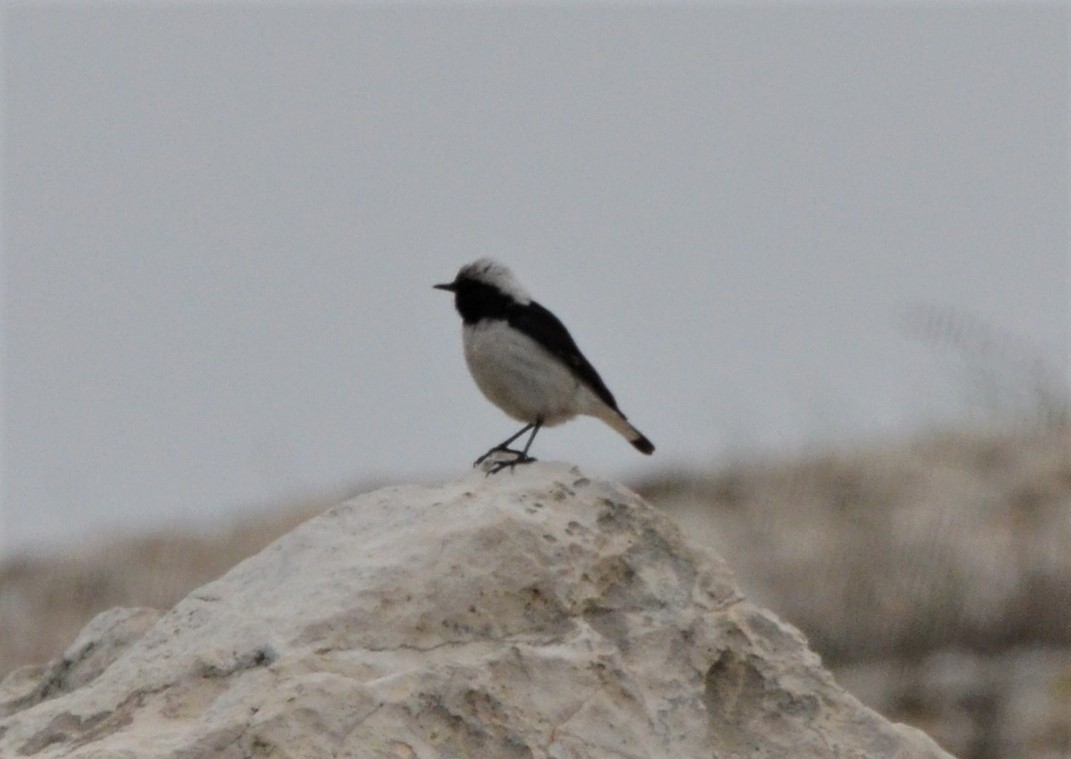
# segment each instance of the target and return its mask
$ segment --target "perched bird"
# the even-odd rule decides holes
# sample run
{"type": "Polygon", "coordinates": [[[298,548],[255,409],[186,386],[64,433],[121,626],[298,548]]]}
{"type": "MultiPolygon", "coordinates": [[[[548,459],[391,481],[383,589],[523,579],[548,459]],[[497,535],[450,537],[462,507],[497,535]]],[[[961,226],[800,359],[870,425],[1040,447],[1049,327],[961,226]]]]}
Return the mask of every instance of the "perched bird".
{"type": "Polygon", "coordinates": [[[542,427],[555,426],[582,414],[599,418],[626,438],[638,451],[650,455],[654,450],[653,444],[629,422],[591,363],[586,359],[559,318],[530,297],[506,266],[485,257],[461,268],[453,282],[433,286],[454,293],[456,307],[462,318],[464,355],[472,377],[485,396],[509,416],[526,424],[521,430],[477,459],[474,467],[496,452],[512,454],[513,460],[494,462],[487,474],[535,460],[527,455],[535,436],[542,427]],[[509,445],[530,429],[531,434],[522,450],[510,449],[509,445]]]}

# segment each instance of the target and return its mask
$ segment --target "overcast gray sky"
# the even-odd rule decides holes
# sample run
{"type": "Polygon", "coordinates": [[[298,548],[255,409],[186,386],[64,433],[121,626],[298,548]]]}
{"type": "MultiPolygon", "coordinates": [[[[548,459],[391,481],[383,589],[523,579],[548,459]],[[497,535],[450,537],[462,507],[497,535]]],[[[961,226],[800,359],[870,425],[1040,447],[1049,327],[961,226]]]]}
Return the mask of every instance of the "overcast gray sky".
{"type": "Polygon", "coordinates": [[[430,288],[476,257],[490,255],[509,263],[536,298],[562,316],[629,416],[659,447],[649,461],[594,419],[541,433],[535,455],[578,462],[592,475],[622,476],[661,467],[710,466],[748,449],[773,449],[908,432],[962,412],[963,392],[939,352],[905,334],[904,317],[920,306],[966,314],[1066,368],[1069,339],[1068,7],[1063,4],[708,4],[637,6],[146,5],[8,4],[3,11],[3,500],[0,551],[28,550],[124,530],[200,521],[370,479],[431,481],[455,476],[516,426],[479,396],[463,365],[457,317],[447,296],[430,288]]]}

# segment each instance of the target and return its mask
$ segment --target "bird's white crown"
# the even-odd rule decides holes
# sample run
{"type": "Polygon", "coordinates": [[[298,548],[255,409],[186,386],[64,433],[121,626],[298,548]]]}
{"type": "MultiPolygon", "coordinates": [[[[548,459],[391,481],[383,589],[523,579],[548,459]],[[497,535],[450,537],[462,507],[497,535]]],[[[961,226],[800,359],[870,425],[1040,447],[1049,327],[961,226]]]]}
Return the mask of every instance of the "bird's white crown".
{"type": "Polygon", "coordinates": [[[458,280],[467,279],[479,282],[494,287],[522,305],[531,302],[531,297],[521,285],[508,267],[501,263],[489,258],[482,258],[462,267],[457,276],[458,280]]]}

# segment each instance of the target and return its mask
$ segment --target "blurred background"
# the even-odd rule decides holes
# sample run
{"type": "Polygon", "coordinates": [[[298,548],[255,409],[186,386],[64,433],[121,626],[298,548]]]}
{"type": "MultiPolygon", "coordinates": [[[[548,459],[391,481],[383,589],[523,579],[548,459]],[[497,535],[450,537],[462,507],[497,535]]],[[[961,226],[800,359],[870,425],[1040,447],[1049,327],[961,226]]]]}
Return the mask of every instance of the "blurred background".
{"type": "Polygon", "coordinates": [[[919,724],[959,757],[1071,757],[1071,448],[1067,395],[1071,334],[1068,8],[1065,4],[859,3],[827,4],[554,5],[202,4],[7,4],[2,11],[2,447],[0,453],[0,673],[56,656],[94,612],[115,605],[167,606],[324,506],[380,484],[451,479],[516,427],[478,394],[461,359],[460,322],[448,297],[431,289],[473,258],[492,255],[510,265],[535,298],[563,317],[630,417],[659,447],[647,460],[593,419],[540,433],[537,456],[578,462],[588,474],[625,479],[726,555],[747,591],[803,630],[846,686],[885,715],[919,724]]]}

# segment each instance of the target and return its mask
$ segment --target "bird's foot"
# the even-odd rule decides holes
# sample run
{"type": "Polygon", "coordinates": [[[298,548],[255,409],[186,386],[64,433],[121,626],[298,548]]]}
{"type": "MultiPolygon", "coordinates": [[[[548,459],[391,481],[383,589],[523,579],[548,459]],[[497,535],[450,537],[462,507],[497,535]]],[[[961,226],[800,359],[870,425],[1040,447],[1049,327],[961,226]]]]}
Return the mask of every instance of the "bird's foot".
{"type": "Polygon", "coordinates": [[[495,474],[508,467],[512,471],[515,466],[536,461],[534,457],[527,456],[523,451],[502,447],[498,447],[489,451],[477,459],[473,466],[476,467],[482,464],[487,476],[495,474]],[[497,454],[506,454],[501,457],[497,454]]]}
{"type": "Polygon", "coordinates": [[[489,458],[496,454],[501,453],[510,454],[519,459],[524,457],[524,453],[519,450],[510,448],[503,446],[497,446],[492,448],[475,460],[472,467],[477,467],[489,458]]]}
{"type": "Polygon", "coordinates": [[[537,461],[534,457],[527,456],[519,452],[513,451],[509,452],[518,454],[512,459],[495,461],[486,467],[486,476],[490,476],[499,472],[503,469],[508,467],[512,473],[515,466],[519,464],[525,464],[537,461]]]}

